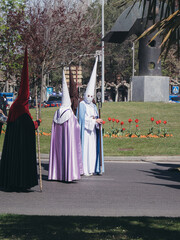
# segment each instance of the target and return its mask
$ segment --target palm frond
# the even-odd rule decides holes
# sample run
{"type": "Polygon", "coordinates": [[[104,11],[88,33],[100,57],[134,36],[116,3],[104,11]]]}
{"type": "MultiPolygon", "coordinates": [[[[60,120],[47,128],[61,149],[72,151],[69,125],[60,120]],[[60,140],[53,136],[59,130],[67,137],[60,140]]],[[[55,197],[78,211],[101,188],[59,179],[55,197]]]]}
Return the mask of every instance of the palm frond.
{"type": "Polygon", "coordinates": [[[152,33],[155,29],[159,28],[160,24],[160,22],[159,22],[155,23],[155,24],[151,26],[142,33],[136,40],[136,41],[139,40],[139,39],[144,37],[152,33]]]}
{"type": "Polygon", "coordinates": [[[180,43],[178,40],[180,36],[177,34],[174,33],[179,32],[180,24],[180,10],[176,10],[175,12],[171,14],[166,18],[157,22],[142,33],[136,40],[140,40],[139,39],[148,35],[154,32],[155,31],[157,31],[151,39],[149,43],[153,41],[158,35],[162,35],[163,36],[161,45],[160,46],[162,50],[162,52],[164,51],[168,52],[171,46],[171,44],[174,44],[175,39],[176,41],[176,45],[179,53],[177,54],[179,57],[180,53],[180,43]]]}
{"type": "Polygon", "coordinates": [[[160,47],[162,47],[162,45],[166,44],[164,43],[168,41],[166,40],[169,40],[169,38],[173,30],[171,28],[169,31],[163,39],[162,43],[161,43],[160,47]]]}
{"type": "MultiPolygon", "coordinates": [[[[144,0],[143,7],[142,18],[143,18],[145,11],[146,4],[146,0],[144,0]]],[[[140,4],[141,4],[141,3],[140,2],[140,4]]]]}
{"type": "Polygon", "coordinates": [[[165,1],[162,1],[160,5],[160,10],[161,8],[160,15],[160,19],[162,19],[164,15],[165,9],[164,11],[165,7],[165,1]]]}
{"type": "Polygon", "coordinates": [[[172,33],[172,38],[169,38],[168,43],[167,43],[163,45],[162,45],[161,49],[161,53],[159,57],[159,60],[162,56],[164,52],[165,53],[164,58],[165,59],[167,57],[168,53],[169,52],[171,47],[174,43],[174,36],[175,32],[172,33]]]}
{"type": "Polygon", "coordinates": [[[148,44],[150,44],[157,36],[161,34],[163,30],[159,30],[151,39],[148,44]]]}
{"type": "MultiPolygon", "coordinates": [[[[151,43],[157,36],[162,35],[162,41],[160,46],[161,48],[161,56],[164,51],[165,53],[165,57],[172,44],[176,43],[177,50],[178,54],[176,55],[180,56],[180,4],[180,0],[147,0],[134,0],[132,4],[129,13],[138,1],[141,7],[141,3],[143,7],[142,19],[145,15],[146,9],[147,9],[147,24],[149,20],[153,20],[154,24],[142,33],[136,40],[136,41],[156,31],[154,35],[151,39],[149,43],[151,43]],[[159,8],[159,18],[158,22],[155,23],[157,14],[157,8],[159,8]]],[[[124,1],[117,0],[116,3],[118,3],[122,6],[133,1],[128,0],[122,0],[124,1]]]]}

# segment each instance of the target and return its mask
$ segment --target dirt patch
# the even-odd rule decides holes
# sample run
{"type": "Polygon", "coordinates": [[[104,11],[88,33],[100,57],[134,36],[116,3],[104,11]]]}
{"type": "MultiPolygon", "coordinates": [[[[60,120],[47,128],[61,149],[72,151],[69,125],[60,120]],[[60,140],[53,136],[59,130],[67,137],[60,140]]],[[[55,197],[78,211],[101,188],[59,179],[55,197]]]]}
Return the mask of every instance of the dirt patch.
{"type": "Polygon", "coordinates": [[[117,150],[122,151],[133,151],[135,149],[133,148],[120,148],[117,150]]]}

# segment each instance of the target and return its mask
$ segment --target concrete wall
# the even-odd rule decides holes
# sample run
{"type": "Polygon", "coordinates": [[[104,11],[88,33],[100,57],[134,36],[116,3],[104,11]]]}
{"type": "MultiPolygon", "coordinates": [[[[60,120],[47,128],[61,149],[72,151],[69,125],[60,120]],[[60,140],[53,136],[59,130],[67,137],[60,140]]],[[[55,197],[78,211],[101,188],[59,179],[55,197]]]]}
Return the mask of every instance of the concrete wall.
{"type": "Polygon", "coordinates": [[[141,102],[168,102],[169,100],[169,77],[159,76],[136,76],[132,77],[132,101],[141,102]]]}

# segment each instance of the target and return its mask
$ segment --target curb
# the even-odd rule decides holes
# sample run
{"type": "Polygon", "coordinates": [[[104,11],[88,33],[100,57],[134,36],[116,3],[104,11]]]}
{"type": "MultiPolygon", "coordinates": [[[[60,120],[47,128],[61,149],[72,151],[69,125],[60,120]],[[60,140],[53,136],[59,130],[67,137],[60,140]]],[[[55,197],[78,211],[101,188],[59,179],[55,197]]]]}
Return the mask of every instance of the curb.
{"type": "MultiPolygon", "coordinates": [[[[178,156],[104,156],[104,161],[107,162],[179,162],[180,164],[180,155],[176,155],[178,156]]],[[[49,154],[40,154],[41,160],[41,161],[48,162],[49,162],[49,154]]],[[[0,155],[1,157],[1,152],[0,155]]],[[[38,155],[37,158],[38,160],[38,155]]]]}
{"type": "MultiPolygon", "coordinates": [[[[179,162],[180,164],[180,155],[176,155],[178,156],[106,156],[104,157],[104,161],[109,162],[179,162]]],[[[41,160],[44,161],[49,161],[49,154],[41,154],[41,160]]]]}
{"type": "Polygon", "coordinates": [[[179,162],[180,164],[180,156],[108,156],[104,157],[105,161],[113,161],[130,162],[179,162]]]}

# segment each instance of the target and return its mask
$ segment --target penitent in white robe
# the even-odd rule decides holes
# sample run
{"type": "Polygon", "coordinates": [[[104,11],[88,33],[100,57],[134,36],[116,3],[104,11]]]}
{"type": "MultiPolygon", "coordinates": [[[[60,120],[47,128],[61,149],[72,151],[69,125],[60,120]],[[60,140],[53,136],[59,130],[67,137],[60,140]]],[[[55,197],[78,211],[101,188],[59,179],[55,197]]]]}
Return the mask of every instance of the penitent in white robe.
{"type": "Polygon", "coordinates": [[[84,174],[86,175],[95,173],[96,161],[96,156],[97,152],[96,150],[97,146],[97,142],[96,129],[97,128],[99,127],[97,123],[96,124],[97,113],[94,107],[93,108],[93,104],[86,104],[84,101],[84,103],[86,106],[85,120],[84,133],[84,153],[83,166],[84,174]]]}

